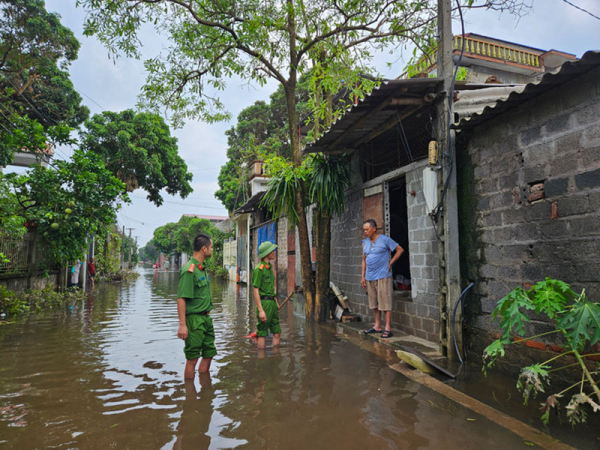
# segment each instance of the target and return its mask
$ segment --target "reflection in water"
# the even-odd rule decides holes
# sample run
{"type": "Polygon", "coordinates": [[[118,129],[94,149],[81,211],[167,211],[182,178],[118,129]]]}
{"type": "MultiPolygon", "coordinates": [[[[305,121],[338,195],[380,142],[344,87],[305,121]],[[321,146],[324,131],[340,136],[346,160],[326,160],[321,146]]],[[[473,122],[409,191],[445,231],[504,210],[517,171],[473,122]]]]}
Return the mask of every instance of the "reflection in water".
{"type": "Polygon", "coordinates": [[[277,350],[268,344],[261,352],[246,335],[254,329],[256,317],[246,289],[233,283],[212,284],[215,307],[212,312],[218,353],[211,368],[210,377],[183,383],[184,358],[182,341],[176,337],[178,323],[176,310],[177,272],[146,270],[136,282],[120,285],[100,284],[85,302],[72,308],[35,315],[0,329],[0,447],[24,449],[42,448],[123,449],[217,449],[221,448],[272,449],[390,448],[397,449],[481,448],[481,441],[489,448],[524,448],[522,439],[402,377],[387,367],[395,357],[386,347],[376,348],[367,340],[359,347],[330,327],[307,324],[293,317],[289,304],[281,311],[282,345],[277,350]],[[476,416],[477,422],[465,420],[476,416]]]}
{"type": "Polygon", "coordinates": [[[216,396],[209,373],[200,373],[199,378],[201,389],[199,394],[193,380],[185,380],[185,400],[183,404],[183,411],[177,429],[177,439],[173,448],[177,450],[181,450],[193,448],[196,449],[200,448],[205,449],[209,448],[211,440],[208,434],[209,427],[213,416],[213,401],[216,396]]]}

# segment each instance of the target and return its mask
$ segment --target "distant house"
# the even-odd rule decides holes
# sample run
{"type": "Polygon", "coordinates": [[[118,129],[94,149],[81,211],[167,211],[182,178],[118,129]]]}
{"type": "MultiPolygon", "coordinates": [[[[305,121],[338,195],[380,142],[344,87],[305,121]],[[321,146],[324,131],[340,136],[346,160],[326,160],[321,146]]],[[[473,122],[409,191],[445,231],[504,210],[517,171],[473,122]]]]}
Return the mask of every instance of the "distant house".
{"type": "Polygon", "coordinates": [[[183,214],[182,218],[183,217],[191,217],[203,219],[208,220],[213,224],[217,224],[225,221],[229,218],[226,216],[219,216],[207,215],[187,214],[183,214]]]}
{"type": "Polygon", "coordinates": [[[26,151],[19,151],[15,153],[13,161],[9,166],[26,167],[30,167],[34,164],[40,164],[46,168],[54,155],[54,150],[52,146],[48,145],[45,149],[40,150],[36,152],[26,151]]]}
{"type": "MultiPolygon", "coordinates": [[[[576,60],[575,55],[556,50],[544,50],[473,33],[466,33],[464,41],[464,52],[460,66],[467,68],[467,76],[464,82],[473,83],[525,84],[539,80],[545,73],[557,71],[565,62],[576,60]]],[[[437,52],[434,51],[431,55],[422,57],[417,66],[417,72],[437,77],[437,52]]],[[[461,34],[453,37],[453,56],[456,64],[463,47],[463,39],[461,34]]],[[[406,77],[409,73],[405,73],[400,77],[406,77]]]]}

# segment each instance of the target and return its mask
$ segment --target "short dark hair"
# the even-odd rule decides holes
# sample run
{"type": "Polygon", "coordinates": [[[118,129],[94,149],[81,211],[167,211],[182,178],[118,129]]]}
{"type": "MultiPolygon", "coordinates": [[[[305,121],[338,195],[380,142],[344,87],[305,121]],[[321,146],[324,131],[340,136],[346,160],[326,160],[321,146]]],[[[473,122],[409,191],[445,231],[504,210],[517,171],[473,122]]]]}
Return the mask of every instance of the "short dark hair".
{"type": "Polygon", "coordinates": [[[363,225],[369,223],[372,227],[377,228],[377,224],[375,220],[373,219],[368,219],[363,222],[363,225]]]}
{"type": "Polygon", "coordinates": [[[211,242],[211,239],[209,235],[205,234],[199,234],[194,238],[193,247],[193,248],[195,252],[199,251],[204,247],[209,247],[211,242]]]}

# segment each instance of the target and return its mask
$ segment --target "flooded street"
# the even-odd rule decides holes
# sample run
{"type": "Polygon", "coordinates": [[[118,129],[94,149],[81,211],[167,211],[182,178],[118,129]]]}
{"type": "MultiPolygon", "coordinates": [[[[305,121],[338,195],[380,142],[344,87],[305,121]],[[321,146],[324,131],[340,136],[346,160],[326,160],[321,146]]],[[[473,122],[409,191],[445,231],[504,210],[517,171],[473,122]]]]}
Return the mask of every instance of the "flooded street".
{"type": "Polygon", "coordinates": [[[247,335],[254,329],[255,317],[244,288],[239,289],[235,283],[213,284],[213,313],[218,353],[211,368],[210,377],[183,383],[183,342],[177,339],[176,273],[142,270],[142,275],[131,284],[101,286],[87,302],[69,309],[38,314],[0,328],[0,448],[163,449],[342,449],[386,448],[393,449],[498,449],[533,448],[516,435],[389,369],[383,348],[366,349],[351,342],[332,327],[307,326],[303,320],[293,317],[287,306],[281,311],[282,345],[278,351],[270,347],[260,354],[247,335]]]}

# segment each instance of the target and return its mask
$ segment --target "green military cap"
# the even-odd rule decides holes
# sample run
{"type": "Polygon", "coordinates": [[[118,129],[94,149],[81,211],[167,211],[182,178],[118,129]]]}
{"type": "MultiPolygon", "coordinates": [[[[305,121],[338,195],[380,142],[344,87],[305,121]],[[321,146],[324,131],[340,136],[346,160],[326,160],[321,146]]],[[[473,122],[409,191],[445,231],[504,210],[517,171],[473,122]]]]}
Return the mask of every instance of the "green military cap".
{"type": "Polygon", "coordinates": [[[259,258],[262,259],[265,257],[277,248],[277,245],[269,241],[264,241],[259,247],[259,258]]]}

